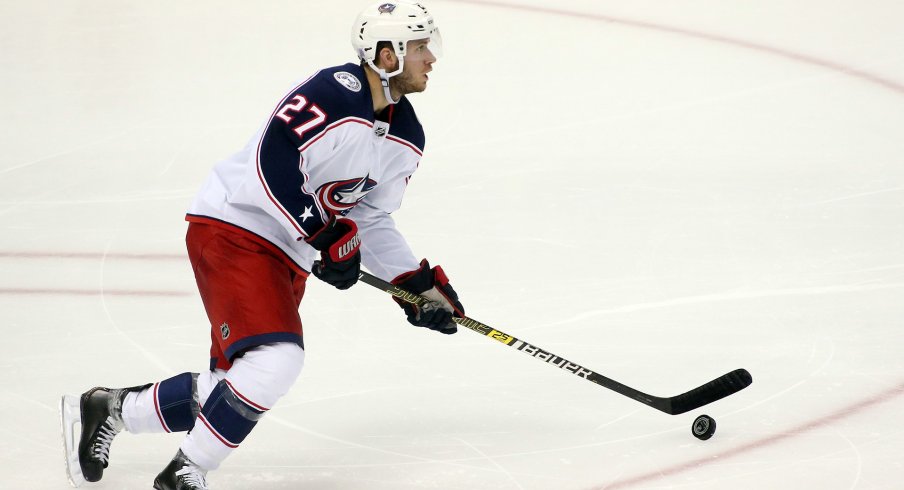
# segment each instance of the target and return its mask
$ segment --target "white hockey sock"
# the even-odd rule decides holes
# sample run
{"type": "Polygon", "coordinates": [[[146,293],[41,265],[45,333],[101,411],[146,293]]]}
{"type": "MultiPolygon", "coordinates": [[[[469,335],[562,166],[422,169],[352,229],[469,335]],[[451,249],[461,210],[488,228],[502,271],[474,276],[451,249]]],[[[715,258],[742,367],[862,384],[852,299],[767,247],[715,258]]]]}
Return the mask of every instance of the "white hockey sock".
{"type": "Polygon", "coordinates": [[[156,413],[154,401],[154,390],[156,384],[139,392],[129,392],[125,397],[122,404],[122,418],[126,431],[133,433],[143,433],[166,432],[159,420],[156,413]]]}
{"type": "Polygon", "coordinates": [[[193,428],[180,445],[182,452],[197,465],[208,471],[217,469],[221,463],[248,435],[261,417],[280,398],[288,392],[300,373],[304,363],[304,351],[298,345],[290,343],[277,343],[255,347],[236,360],[221,381],[213,377],[207,380],[198,379],[198,391],[202,392],[202,384],[215,383],[209,390],[193,428]]]}
{"type": "Polygon", "coordinates": [[[196,417],[211,391],[219,380],[226,376],[226,371],[220,370],[203,372],[202,374],[184,373],[154,384],[139,392],[129,392],[124,398],[122,405],[122,417],[126,430],[131,433],[153,433],[187,431],[193,426],[196,417]]]}

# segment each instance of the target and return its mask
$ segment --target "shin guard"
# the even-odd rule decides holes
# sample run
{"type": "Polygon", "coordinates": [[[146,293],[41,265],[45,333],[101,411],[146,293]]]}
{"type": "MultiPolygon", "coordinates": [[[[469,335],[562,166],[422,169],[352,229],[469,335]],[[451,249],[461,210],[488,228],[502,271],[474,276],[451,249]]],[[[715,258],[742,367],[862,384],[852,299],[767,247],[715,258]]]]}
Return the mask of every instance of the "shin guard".
{"type": "Polygon", "coordinates": [[[182,451],[191,454],[190,458],[205,470],[213,470],[240,444],[253,429],[267,409],[254,403],[236,391],[226,380],[222,380],[215,387],[207,399],[191,433],[183,443],[182,451]]]}

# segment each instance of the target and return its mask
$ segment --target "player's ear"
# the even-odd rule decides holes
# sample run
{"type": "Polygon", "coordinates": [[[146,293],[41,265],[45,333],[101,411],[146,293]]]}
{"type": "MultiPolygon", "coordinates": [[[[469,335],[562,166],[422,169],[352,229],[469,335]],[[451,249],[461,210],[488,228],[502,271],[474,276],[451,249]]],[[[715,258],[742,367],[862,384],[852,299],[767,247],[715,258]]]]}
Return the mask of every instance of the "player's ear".
{"type": "Polygon", "coordinates": [[[387,70],[388,71],[393,71],[397,65],[398,62],[397,57],[394,51],[391,47],[383,47],[378,54],[378,65],[387,70]]]}

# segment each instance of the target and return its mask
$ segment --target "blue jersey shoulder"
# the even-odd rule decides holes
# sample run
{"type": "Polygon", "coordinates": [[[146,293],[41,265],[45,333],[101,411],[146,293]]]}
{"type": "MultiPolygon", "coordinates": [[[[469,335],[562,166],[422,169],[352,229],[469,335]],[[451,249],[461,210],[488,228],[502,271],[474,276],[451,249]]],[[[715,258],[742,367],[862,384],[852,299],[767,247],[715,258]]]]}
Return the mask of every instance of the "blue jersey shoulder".
{"type": "Polygon", "coordinates": [[[390,126],[389,134],[412,144],[422,152],[424,151],[425,139],[423,128],[417,117],[413,107],[407,97],[404,97],[395,105],[390,126]]]}
{"type": "Polygon", "coordinates": [[[271,124],[283,127],[299,147],[334,123],[347,118],[358,118],[373,122],[371,97],[363,70],[360,66],[351,63],[344,65],[323,69],[293,90],[282,102],[281,107],[277,109],[271,124]]]}
{"type": "Polygon", "coordinates": [[[344,65],[323,69],[310,79],[299,87],[297,91],[307,97],[310,103],[316,103],[327,112],[329,119],[336,120],[346,117],[357,117],[373,121],[371,95],[363,69],[358,65],[349,63],[344,65]]]}
{"type": "MultiPolygon", "coordinates": [[[[282,110],[296,102],[306,101],[309,106],[308,112],[322,112],[321,121],[317,129],[322,129],[337,121],[350,117],[358,118],[373,122],[375,118],[373,112],[373,103],[367,78],[363,68],[359,65],[352,63],[323,69],[297,88],[286,100],[282,110]]],[[[389,134],[410,143],[423,152],[425,140],[423,129],[409,100],[404,96],[393,108],[389,134]]],[[[299,146],[319,132],[315,130],[313,135],[306,132],[300,135],[299,146]]],[[[301,118],[313,124],[314,120],[310,114],[305,114],[309,119],[301,118]]]]}

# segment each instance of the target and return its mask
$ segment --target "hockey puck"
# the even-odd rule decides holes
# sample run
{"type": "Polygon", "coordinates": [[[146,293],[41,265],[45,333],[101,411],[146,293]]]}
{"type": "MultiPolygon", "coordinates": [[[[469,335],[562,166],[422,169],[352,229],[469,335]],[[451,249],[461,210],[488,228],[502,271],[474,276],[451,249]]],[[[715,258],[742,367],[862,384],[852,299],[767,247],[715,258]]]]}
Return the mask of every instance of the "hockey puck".
{"type": "Polygon", "coordinates": [[[701,440],[707,440],[712,437],[716,429],[716,421],[711,417],[707,415],[699,415],[694,421],[692,427],[692,434],[697,438],[701,440]]]}

